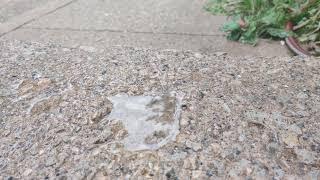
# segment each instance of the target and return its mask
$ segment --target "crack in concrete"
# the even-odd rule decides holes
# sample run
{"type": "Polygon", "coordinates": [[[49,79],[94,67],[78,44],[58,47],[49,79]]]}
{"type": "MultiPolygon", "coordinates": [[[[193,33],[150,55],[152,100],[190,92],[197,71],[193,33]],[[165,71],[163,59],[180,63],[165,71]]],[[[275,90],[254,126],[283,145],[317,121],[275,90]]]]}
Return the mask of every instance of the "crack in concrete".
{"type": "MultiPolygon", "coordinates": [[[[62,5],[55,7],[54,9],[44,13],[40,13],[37,15],[33,15],[37,17],[31,17],[29,20],[26,20],[22,23],[11,22],[10,20],[7,22],[0,25],[0,33],[0,37],[2,37],[9,33],[14,31],[38,19],[46,16],[52,13],[56,12],[56,11],[68,6],[73,3],[79,0],[72,0],[62,5]],[[4,32],[1,32],[3,30],[1,30],[2,28],[5,29],[4,32]],[[9,26],[15,26],[13,27],[9,28],[11,27],[9,26]],[[8,25],[8,26],[5,25],[9,24],[8,25]]],[[[16,17],[19,22],[19,17],[22,17],[26,14],[22,14],[16,17]]],[[[43,6],[46,7],[46,6],[47,5],[43,6]]],[[[39,7],[42,8],[44,7],[39,7]]],[[[32,11],[31,9],[30,11],[32,11]]],[[[30,15],[32,16],[32,14],[30,15]]],[[[27,17],[26,19],[28,19],[27,17]]],[[[46,11],[46,8],[45,9],[46,11]]]]}
{"type": "Polygon", "coordinates": [[[143,31],[136,31],[126,30],[108,29],[85,29],[67,28],[51,28],[43,27],[45,28],[33,27],[23,27],[23,29],[39,30],[43,30],[62,31],[69,31],[88,32],[103,32],[122,33],[141,34],[145,34],[164,35],[169,35],[188,36],[195,36],[208,37],[212,37],[223,36],[223,34],[201,34],[193,33],[175,32],[161,32],[143,31]]]}

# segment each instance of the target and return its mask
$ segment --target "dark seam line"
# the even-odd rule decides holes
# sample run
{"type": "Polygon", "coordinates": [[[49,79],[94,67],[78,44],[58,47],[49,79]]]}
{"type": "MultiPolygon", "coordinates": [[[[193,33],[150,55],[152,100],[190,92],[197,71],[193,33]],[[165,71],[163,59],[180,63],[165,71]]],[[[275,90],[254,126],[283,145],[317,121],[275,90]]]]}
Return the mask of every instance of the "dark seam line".
{"type": "Polygon", "coordinates": [[[41,18],[57,11],[58,10],[63,8],[79,0],[73,0],[69,2],[68,3],[56,8],[56,9],[53,10],[48,12],[41,15],[39,15],[39,17],[34,18],[28,21],[27,21],[24,23],[9,31],[2,34],[0,34],[0,37],[2,37],[7,34],[16,30],[22,27],[23,26],[28,24],[39,18],[41,18]]]}
{"type": "Polygon", "coordinates": [[[210,37],[223,36],[223,34],[204,34],[186,33],[167,32],[160,32],[142,31],[128,31],[109,29],[103,29],[99,30],[93,29],[82,29],[64,28],[46,28],[28,27],[23,27],[23,29],[27,29],[42,30],[48,30],[64,31],[69,31],[88,32],[107,32],[120,33],[124,33],[141,34],[145,34],[164,35],[171,35],[190,36],[195,36],[210,37]]]}

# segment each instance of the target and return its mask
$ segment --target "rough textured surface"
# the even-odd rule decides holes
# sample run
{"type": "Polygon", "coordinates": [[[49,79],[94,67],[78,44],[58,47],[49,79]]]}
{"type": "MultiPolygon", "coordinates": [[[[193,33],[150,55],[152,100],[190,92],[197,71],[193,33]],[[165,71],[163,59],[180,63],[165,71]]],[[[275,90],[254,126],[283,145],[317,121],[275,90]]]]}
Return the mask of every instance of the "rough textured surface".
{"type": "Polygon", "coordinates": [[[223,53],[209,54],[202,54],[190,52],[168,51],[114,47],[107,49],[100,49],[85,46],[75,49],[32,43],[1,41],[0,46],[0,131],[1,135],[0,152],[0,179],[9,177],[42,179],[47,178],[112,178],[133,178],[141,177],[159,179],[215,179],[238,178],[269,179],[294,178],[298,179],[319,178],[320,154],[320,110],[320,61],[315,59],[283,58],[260,58],[231,57],[223,53]],[[126,151],[118,141],[127,136],[122,124],[109,122],[107,116],[112,110],[112,103],[106,98],[121,93],[132,95],[162,95],[172,91],[181,92],[185,94],[181,107],[180,132],[176,140],[155,151],[126,151]]]}

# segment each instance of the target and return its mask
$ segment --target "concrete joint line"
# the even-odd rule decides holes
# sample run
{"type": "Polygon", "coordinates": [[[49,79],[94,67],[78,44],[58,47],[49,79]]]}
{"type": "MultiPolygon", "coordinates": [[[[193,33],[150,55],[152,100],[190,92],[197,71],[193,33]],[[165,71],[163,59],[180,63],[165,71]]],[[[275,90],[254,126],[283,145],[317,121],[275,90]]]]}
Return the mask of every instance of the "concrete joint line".
{"type": "Polygon", "coordinates": [[[1,37],[35,20],[39,18],[54,12],[69,5],[78,0],[52,0],[43,6],[33,9],[22,14],[14,17],[8,20],[7,22],[0,24],[0,37],[1,37]]]}
{"type": "Polygon", "coordinates": [[[107,29],[83,29],[65,28],[48,28],[44,27],[44,28],[37,27],[33,27],[27,26],[29,27],[23,27],[22,29],[42,30],[55,31],[66,31],[85,32],[90,32],[101,33],[105,32],[116,33],[122,33],[129,34],[127,33],[134,34],[144,34],[163,35],[167,35],[186,36],[193,36],[208,37],[212,37],[223,36],[223,34],[204,34],[180,32],[161,32],[143,31],[135,31],[125,30],[107,29]]]}

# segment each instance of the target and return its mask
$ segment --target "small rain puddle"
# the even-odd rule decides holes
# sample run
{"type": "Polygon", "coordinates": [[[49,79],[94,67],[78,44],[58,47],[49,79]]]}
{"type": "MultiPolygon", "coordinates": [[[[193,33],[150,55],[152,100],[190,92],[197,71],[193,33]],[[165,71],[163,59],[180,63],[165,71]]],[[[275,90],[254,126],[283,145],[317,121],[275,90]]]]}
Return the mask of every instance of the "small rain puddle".
{"type": "Polygon", "coordinates": [[[119,94],[108,99],[113,103],[113,109],[108,118],[112,120],[117,120],[123,123],[129,135],[121,141],[124,145],[125,149],[132,151],[145,150],[154,150],[159,148],[171,141],[174,141],[179,132],[179,120],[181,112],[181,103],[183,95],[173,92],[169,94],[161,96],[129,96],[125,94],[119,94]]]}

